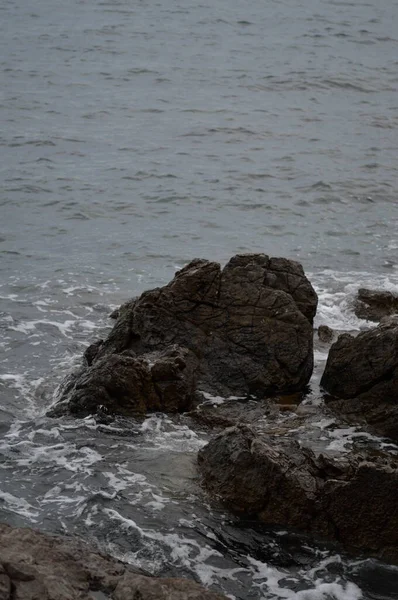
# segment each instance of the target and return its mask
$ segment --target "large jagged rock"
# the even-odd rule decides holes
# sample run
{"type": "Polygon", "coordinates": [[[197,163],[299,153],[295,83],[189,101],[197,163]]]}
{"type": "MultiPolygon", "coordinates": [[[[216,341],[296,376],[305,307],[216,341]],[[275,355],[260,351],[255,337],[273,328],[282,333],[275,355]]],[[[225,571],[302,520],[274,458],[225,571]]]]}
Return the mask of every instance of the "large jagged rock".
{"type": "Polygon", "coordinates": [[[360,456],[350,456],[338,461],[322,456],[316,458],[311,450],[302,448],[297,442],[278,440],[256,433],[251,427],[240,425],[225,430],[214,438],[199,452],[198,461],[204,485],[233,511],[257,517],[269,525],[288,526],[321,538],[335,540],[343,544],[347,549],[360,550],[387,560],[398,561],[398,459],[390,457],[378,458],[370,461],[360,456]]]}
{"type": "Polygon", "coordinates": [[[361,333],[356,337],[346,334],[341,335],[337,341],[331,347],[323,376],[321,380],[321,386],[331,395],[324,398],[331,408],[351,419],[368,423],[374,430],[382,435],[398,440],[398,322],[391,318],[382,321],[379,326],[369,331],[361,333]]]}
{"type": "MultiPolygon", "coordinates": [[[[109,385],[109,370],[125,373],[127,362],[134,359],[116,358],[132,352],[136,361],[145,360],[148,354],[163,352],[173,345],[178,345],[192,352],[200,363],[197,373],[199,386],[207,391],[228,396],[232,394],[255,394],[263,397],[279,393],[290,393],[302,390],[309,381],[313,367],[313,335],[312,324],[317,304],[317,297],[300,264],[283,258],[270,258],[264,254],[235,255],[222,270],[218,263],[195,259],[175,275],[174,279],[164,287],[145,292],[138,298],[126,303],[115,314],[117,321],[107,339],[91,346],[86,353],[87,372],[79,375],[72,391],[68,390],[71,407],[79,403],[82,395],[91,399],[83,403],[91,406],[104,404],[104,395],[112,398],[117,376],[115,372],[109,385]],[[98,394],[95,388],[106,389],[106,393],[98,394]],[[100,382],[98,387],[94,382],[97,377],[100,382]]],[[[119,385],[118,395],[131,396],[136,383],[123,376],[119,385]]],[[[155,404],[150,393],[147,407],[150,411],[155,404]]],[[[140,375],[139,382],[147,379],[140,375]]]]}
{"type": "Polygon", "coordinates": [[[176,578],[156,578],[147,576],[138,570],[103,555],[78,540],[59,537],[53,537],[30,529],[14,528],[0,523],[0,600],[93,600],[97,598],[112,600],[225,600],[224,596],[208,591],[193,581],[176,578]]]}
{"type": "Polygon", "coordinates": [[[354,313],[360,318],[372,321],[379,322],[384,317],[390,316],[398,313],[398,296],[388,291],[384,291],[372,290],[364,288],[360,288],[357,293],[357,297],[354,303],[354,313]]]}

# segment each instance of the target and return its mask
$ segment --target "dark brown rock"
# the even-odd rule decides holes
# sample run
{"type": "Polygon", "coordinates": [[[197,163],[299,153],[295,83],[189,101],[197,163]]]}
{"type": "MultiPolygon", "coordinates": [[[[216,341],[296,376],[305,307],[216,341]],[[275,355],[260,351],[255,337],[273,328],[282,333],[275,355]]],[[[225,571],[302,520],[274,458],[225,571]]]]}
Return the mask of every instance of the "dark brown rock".
{"type": "Polygon", "coordinates": [[[356,337],[346,334],[341,335],[330,350],[324,373],[321,380],[321,385],[329,395],[325,398],[331,408],[352,419],[368,423],[374,430],[382,435],[398,440],[398,326],[393,319],[381,323],[378,327],[366,332],[361,333],[356,337]]]}
{"type": "Polygon", "coordinates": [[[176,344],[196,356],[200,364],[197,369],[186,369],[184,373],[196,372],[200,388],[223,396],[253,394],[263,397],[278,394],[288,394],[303,390],[308,382],[313,368],[313,338],[312,321],[317,307],[317,297],[301,266],[294,261],[257,254],[234,256],[223,270],[218,263],[196,259],[179,271],[168,285],[144,293],[138,298],[122,304],[114,327],[106,340],[92,345],[86,352],[86,361],[90,368],[78,374],[72,390],[68,387],[67,392],[72,412],[76,412],[76,407],[84,406],[84,411],[93,410],[100,405],[108,407],[114,404],[112,411],[126,414],[125,407],[138,406],[140,410],[183,410],[189,407],[188,395],[180,390],[181,385],[171,385],[170,371],[176,372],[164,359],[153,358],[176,344]],[[146,364],[148,360],[156,361],[149,374],[146,364]],[[172,400],[174,392],[178,397],[172,400]]]}
{"type": "Polygon", "coordinates": [[[142,415],[149,411],[177,412],[187,410],[193,399],[197,366],[197,360],[194,354],[187,349],[176,346],[172,346],[164,352],[147,354],[143,357],[138,357],[128,350],[123,353],[110,355],[97,360],[77,377],[66,389],[67,403],[62,402],[49,413],[55,417],[67,410],[76,415],[83,416],[97,412],[99,409],[106,414],[142,415]]]}
{"type": "Polygon", "coordinates": [[[92,344],[85,350],[84,354],[84,358],[86,362],[87,366],[91,366],[97,356],[100,349],[103,343],[103,340],[98,340],[98,341],[92,344]]]}
{"type": "Polygon", "coordinates": [[[134,298],[124,303],[119,307],[114,310],[109,314],[109,318],[115,320],[116,320],[122,315],[124,311],[129,309],[130,304],[136,299],[134,298]]]}
{"type": "Polygon", "coordinates": [[[290,441],[280,441],[255,433],[252,428],[242,425],[227,429],[212,439],[208,445],[200,451],[198,459],[204,485],[233,511],[256,516],[269,525],[286,526],[326,539],[336,540],[349,549],[360,550],[387,560],[398,561],[398,459],[389,457],[368,461],[362,456],[351,456],[339,461],[321,456],[317,458],[309,449],[301,448],[298,443],[290,441]]]}
{"type": "Polygon", "coordinates": [[[334,330],[329,327],[325,325],[320,325],[318,328],[318,337],[321,342],[325,343],[329,343],[333,340],[334,334],[334,330]]]}
{"type": "Polygon", "coordinates": [[[383,317],[392,315],[398,313],[398,296],[395,295],[388,291],[381,291],[362,288],[358,290],[358,293],[354,305],[355,314],[360,318],[376,322],[380,321],[383,317]]]}
{"type": "Polygon", "coordinates": [[[51,536],[29,529],[14,528],[0,523],[0,600],[93,600],[95,592],[102,592],[102,596],[114,600],[225,600],[224,596],[208,591],[196,583],[188,580],[178,579],[167,579],[148,577],[135,569],[109,557],[103,555],[79,540],[51,536]]]}
{"type": "Polygon", "coordinates": [[[0,562],[0,600],[9,600],[11,597],[11,580],[9,576],[5,570],[2,564],[0,562]]]}
{"type": "Polygon", "coordinates": [[[113,596],[114,600],[150,600],[226,600],[224,596],[207,591],[200,585],[190,581],[174,578],[166,578],[158,579],[126,573],[121,581],[119,581],[113,596]]]}

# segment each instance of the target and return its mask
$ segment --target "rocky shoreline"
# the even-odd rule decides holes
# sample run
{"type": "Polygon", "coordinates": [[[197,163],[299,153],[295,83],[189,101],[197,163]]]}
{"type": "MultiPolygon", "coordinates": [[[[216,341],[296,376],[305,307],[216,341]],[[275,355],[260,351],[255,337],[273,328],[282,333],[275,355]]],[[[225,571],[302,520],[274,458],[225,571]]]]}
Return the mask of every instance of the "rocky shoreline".
{"type": "MultiPolygon", "coordinates": [[[[112,419],[113,415],[140,417],[151,411],[184,412],[216,434],[198,456],[198,470],[203,484],[210,495],[236,513],[256,517],[266,524],[283,526],[341,544],[347,550],[398,563],[398,458],[387,450],[377,453],[369,449],[338,456],[314,452],[298,441],[276,433],[272,423],[272,411],[300,411],[301,427],[307,422],[304,403],[313,369],[313,322],[317,306],[316,294],[300,265],[294,261],[257,254],[234,256],[223,269],[217,263],[196,259],[179,271],[168,285],[147,292],[121,306],[112,316],[116,321],[107,339],[97,341],[87,349],[81,369],[65,382],[57,403],[49,412],[50,416],[97,414],[98,419],[112,419]],[[202,406],[203,394],[221,396],[232,400],[219,406],[202,406]]],[[[392,303],[388,296],[385,317],[380,311],[381,300],[377,304],[381,321],[379,325],[357,335],[344,334],[337,337],[328,327],[318,328],[319,340],[330,352],[321,381],[326,408],[343,421],[353,422],[398,442],[398,322],[391,309],[392,303]]],[[[360,291],[360,300],[374,296],[360,291]]]]}
{"type": "Polygon", "coordinates": [[[0,600],[225,600],[225,596],[208,591],[193,581],[177,578],[156,578],[103,554],[78,539],[49,535],[26,528],[13,528],[8,525],[0,524],[0,600]]]}
{"type": "Polygon", "coordinates": [[[363,552],[389,562],[398,562],[398,535],[396,506],[398,485],[398,459],[390,457],[369,457],[365,455],[350,455],[338,460],[322,455],[317,456],[310,450],[293,441],[274,438],[245,425],[238,425],[227,429],[215,437],[199,453],[198,462],[205,487],[225,504],[232,511],[249,516],[255,516],[268,525],[285,525],[297,531],[308,533],[320,539],[329,539],[337,542],[350,551],[363,552]]]}

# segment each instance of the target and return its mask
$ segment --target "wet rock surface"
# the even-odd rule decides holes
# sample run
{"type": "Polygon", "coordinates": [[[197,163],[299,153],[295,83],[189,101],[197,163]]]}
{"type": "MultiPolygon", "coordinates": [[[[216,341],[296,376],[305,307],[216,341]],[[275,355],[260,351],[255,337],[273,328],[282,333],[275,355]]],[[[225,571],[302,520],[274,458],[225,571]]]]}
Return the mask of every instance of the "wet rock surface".
{"type": "MultiPolygon", "coordinates": [[[[254,394],[260,397],[303,390],[310,378],[313,368],[313,335],[312,324],[317,305],[317,297],[300,264],[283,258],[270,258],[264,254],[235,255],[222,270],[218,263],[196,259],[179,271],[168,285],[144,293],[138,298],[124,304],[114,315],[117,319],[113,329],[106,340],[96,342],[85,353],[87,367],[77,375],[74,384],[65,388],[67,393],[60,401],[69,402],[71,412],[83,413],[102,405],[126,415],[124,407],[131,402],[141,410],[185,410],[189,405],[188,393],[172,402],[172,385],[162,394],[167,396],[167,401],[155,397],[153,388],[164,388],[158,381],[167,379],[156,355],[176,345],[195,356],[198,362],[195,372],[201,389],[224,396],[254,394]],[[150,374],[144,362],[156,360],[150,374]],[[145,407],[141,401],[144,395],[148,397],[145,407]]],[[[177,379],[188,379],[187,387],[191,390],[191,367],[187,368],[187,378],[182,366],[177,379]]]]}
{"type": "MultiPolygon", "coordinates": [[[[240,424],[253,425],[261,425],[266,431],[272,431],[274,427],[281,427],[280,417],[281,413],[289,413],[297,417],[296,422],[299,420],[300,412],[305,412],[306,407],[300,404],[304,396],[303,392],[285,396],[277,396],[261,400],[249,398],[232,398],[225,400],[216,398],[212,401],[211,399],[199,402],[186,416],[190,418],[195,424],[199,424],[206,427],[211,431],[218,431],[224,428],[240,424]]],[[[293,428],[292,421],[290,418],[288,427],[293,428]]]]}
{"type": "Polygon", "coordinates": [[[333,329],[329,327],[326,325],[320,325],[318,328],[318,337],[320,341],[324,343],[328,343],[332,341],[335,335],[333,329]]]}
{"type": "Polygon", "coordinates": [[[356,337],[346,334],[341,335],[330,350],[324,373],[321,380],[321,385],[329,395],[325,398],[330,408],[339,413],[351,419],[368,423],[379,434],[398,440],[398,324],[393,318],[384,320],[374,329],[361,333],[356,337]]]}
{"type": "Polygon", "coordinates": [[[208,591],[193,581],[176,578],[160,578],[148,577],[138,570],[97,552],[79,540],[59,537],[53,537],[30,529],[14,528],[0,523],[0,600],[92,600],[97,598],[115,600],[224,600],[224,596],[208,591]]]}
{"type": "Polygon", "coordinates": [[[398,296],[388,291],[383,291],[360,288],[358,291],[357,297],[354,304],[354,311],[357,317],[368,320],[378,322],[384,317],[396,314],[398,313],[398,296]]]}
{"type": "MultiPolygon", "coordinates": [[[[171,346],[168,350],[139,357],[127,350],[120,354],[113,354],[97,361],[93,360],[89,367],[73,378],[65,393],[66,397],[71,396],[67,403],[61,403],[50,412],[51,416],[57,416],[66,411],[79,416],[84,416],[100,411],[106,414],[115,413],[126,416],[142,415],[149,411],[176,412],[186,410],[191,404],[195,388],[197,361],[195,355],[186,348],[171,346]]],[[[101,345],[97,345],[95,349],[97,352],[101,345]]]]}
{"type": "Polygon", "coordinates": [[[315,536],[336,541],[351,550],[362,551],[387,560],[398,562],[398,514],[396,503],[398,488],[398,460],[389,456],[369,458],[363,455],[348,455],[338,460],[315,455],[309,450],[292,441],[276,439],[258,432],[252,427],[240,425],[227,429],[213,438],[199,453],[198,463],[205,487],[216,496],[231,510],[241,514],[254,515],[268,525],[288,526],[315,536]]]}

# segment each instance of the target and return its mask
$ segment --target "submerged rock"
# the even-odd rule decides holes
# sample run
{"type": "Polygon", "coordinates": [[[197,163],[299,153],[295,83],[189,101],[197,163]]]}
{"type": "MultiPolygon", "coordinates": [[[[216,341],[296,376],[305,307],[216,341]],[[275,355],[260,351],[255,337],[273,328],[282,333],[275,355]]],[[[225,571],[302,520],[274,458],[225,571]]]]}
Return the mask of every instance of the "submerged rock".
{"type": "MultiPolygon", "coordinates": [[[[103,403],[110,407],[115,397],[114,410],[118,412],[118,397],[123,397],[123,405],[128,404],[129,397],[143,394],[134,390],[136,385],[143,386],[148,392],[147,410],[181,410],[187,408],[189,401],[167,403],[155,401],[148,371],[144,364],[148,355],[164,352],[174,344],[189,350],[198,359],[197,378],[201,389],[224,396],[254,394],[262,397],[282,393],[291,393],[302,390],[309,381],[313,367],[313,335],[312,324],[317,304],[317,297],[300,264],[286,259],[269,257],[263,254],[235,255],[222,270],[218,263],[195,259],[180,271],[168,285],[146,292],[121,307],[114,327],[107,339],[90,347],[86,353],[87,369],[77,376],[74,389],[68,391],[71,408],[82,403],[91,409],[103,403]]],[[[171,397],[171,386],[166,394],[171,397]]]]}
{"type": "Polygon", "coordinates": [[[350,456],[339,461],[321,456],[316,458],[312,451],[301,447],[297,442],[278,440],[256,433],[251,427],[241,425],[227,429],[216,436],[199,452],[198,461],[204,484],[209,491],[219,497],[222,502],[233,511],[249,515],[255,515],[268,525],[287,526],[319,537],[338,541],[348,549],[360,550],[387,560],[398,561],[398,514],[396,508],[398,488],[398,459],[385,457],[370,461],[360,456],[350,456]]]}
{"type": "Polygon", "coordinates": [[[398,313],[398,296],[395,295],[388,291],[381,291],[362,288],[358,290],[357,297],[354,304],[354,311],[357,317],[368,320],[378,322],[384,317],[398,313]]]}
{"type": "Polygon", "coordinates": [[[225,600],[225,596],[208,591],[193,581],[176,578],[158,578],[147,576],[140,571],[102,554],[78,540],[60,537],[53,537],[30,529],[14,528],[0,523],[0,600],[92,600],[96,598],[116,600],[225,600]]]}
{"type": "Polygon", "coordinates": [[[398,324],[393,318],[385,320],[372,330],[361,333],[356,337],[346,334],[341,335],[331,347],[323,376],[321,380],[321,386],[332,396],[324,398],[332,409],[354,420],[359,420],[367,423],[379,434],[398,440],[398,324]]]}
{"type": "Polygon", "coordinates": [[[331,328],[326,325],[320,325],[318,328],[318,337],[321,342],[325,343],[329,343],[333,340],[334,336],[334,332],[332,328],[331,328]]]}

